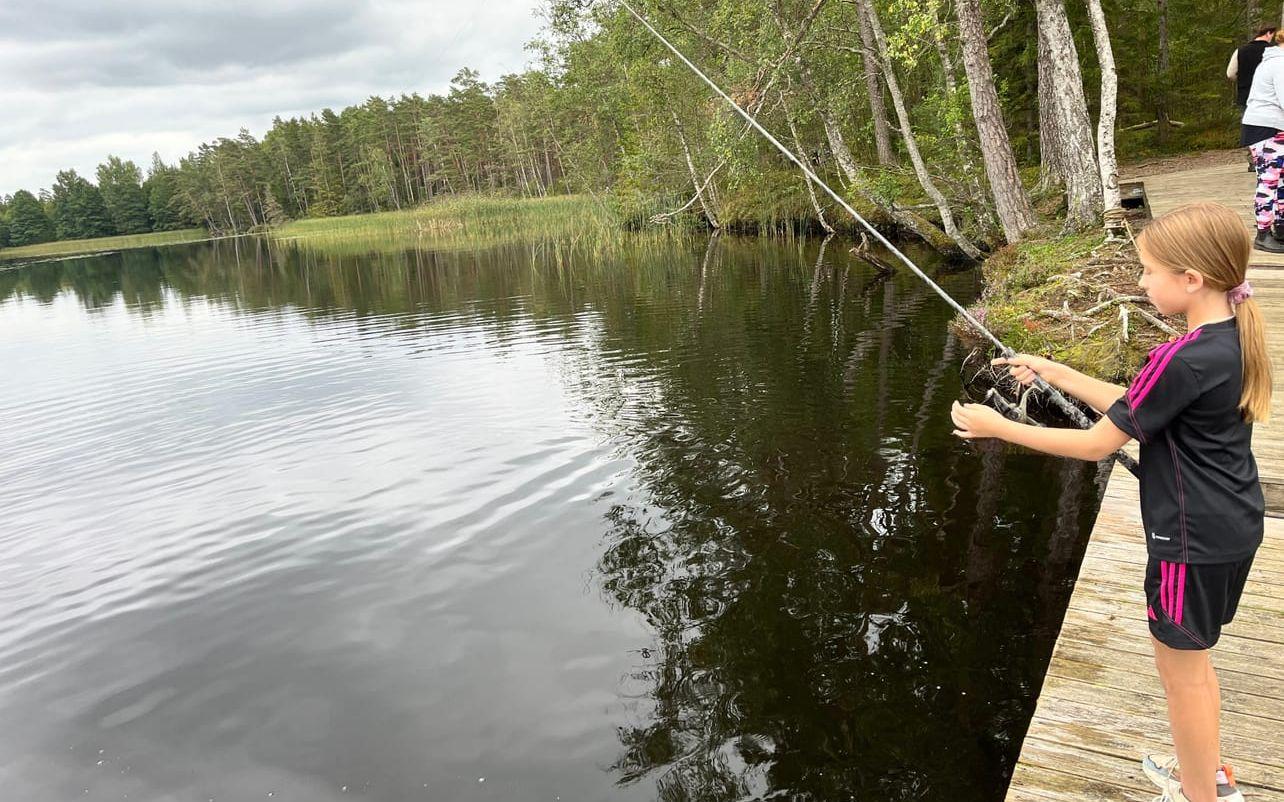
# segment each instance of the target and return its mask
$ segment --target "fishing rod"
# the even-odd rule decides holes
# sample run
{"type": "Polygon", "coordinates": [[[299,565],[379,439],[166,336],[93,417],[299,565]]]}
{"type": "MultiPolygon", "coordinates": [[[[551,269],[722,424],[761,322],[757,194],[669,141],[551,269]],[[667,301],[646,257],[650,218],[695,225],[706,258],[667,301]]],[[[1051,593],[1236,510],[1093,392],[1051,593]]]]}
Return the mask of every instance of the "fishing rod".
{"type": "MultiPolygon", "coordinates": [[[[1005,358],[1012,358],[1017,353],[1002,342],[858,212],[787,147],[780,142],[751,115],[738,104],[680,51],[626,0],[617,1],[669,50],[730,106],[751,126],[761,134],[783,155],[796,165],[812,181],[819,186],[869,233],[967,321],[973,328],[994,345],[1005,358]]],[[[1090,429],[1093,424],[1084,413],[1044,379],[1036,375],[1033,385],[1046,394],[1050,401],[1080,429],[1090,429]]],[[[1113,456],[1136,476],[1139,472],[1138,463],[1121,449],[1113,456]]]]}

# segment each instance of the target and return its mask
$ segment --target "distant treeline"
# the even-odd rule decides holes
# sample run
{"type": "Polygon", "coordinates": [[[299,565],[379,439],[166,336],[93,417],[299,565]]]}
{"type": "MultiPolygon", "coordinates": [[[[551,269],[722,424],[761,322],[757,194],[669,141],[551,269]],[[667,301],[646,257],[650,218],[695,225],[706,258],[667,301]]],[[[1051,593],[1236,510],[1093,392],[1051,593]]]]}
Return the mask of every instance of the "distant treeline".
{"type": "MultiPolygon", "coordinates": [[[[698,0],[694,3],[636,0],[636,5],[685,51],[861,208],[938,246],[994,245],[1019,238],[1035,218],[1014,172],[1045,193],[1060,187],[1076,227],[1088,225],[1104,204],[1092,123],[1101,115],[1103,35],[1109,34],[1118,71],[1119,149],[1129,155],[1233,144],[1236,112],[1224,73],[1226,60],[1262,14],[1278,17],[1279,4],[1231,0],[698,0]]],[[[260,141],[248,132],[206,143],[173,165],[154,157],[146,178],[134,163],[110,156],[97,170],[96,183],[69,170],[59,173],[51,189],[0,197],[0,246],[199,226],[216,233],[237,233],[291,219],[405,209],[444,195],[479,193],[531,197],[577,192],[609,192],[639,220],[688,218],[717,229],[748,219],[809,219],[827,227],[839,216],[803,177],[733,115],[616,4],[547,0],[544,34],[529,46],[540,66],[487,85],[472,69],[459,71],[445,95],[373,97],[358,105],[275,122],[260,141]]]]}

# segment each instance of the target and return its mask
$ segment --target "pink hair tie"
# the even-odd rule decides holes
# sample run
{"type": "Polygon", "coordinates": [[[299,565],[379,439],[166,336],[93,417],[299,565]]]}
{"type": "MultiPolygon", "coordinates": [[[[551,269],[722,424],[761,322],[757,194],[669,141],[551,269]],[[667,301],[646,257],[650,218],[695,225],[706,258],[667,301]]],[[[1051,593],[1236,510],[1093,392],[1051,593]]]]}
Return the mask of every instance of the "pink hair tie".
{"type": "Polygon", "coordinates": [[[1244,282],[1228,291],[1228,300],[1233,305],[1238,305],[1252,297],[1254,293],[1251,285],[1246,279],[1244,282]]]}

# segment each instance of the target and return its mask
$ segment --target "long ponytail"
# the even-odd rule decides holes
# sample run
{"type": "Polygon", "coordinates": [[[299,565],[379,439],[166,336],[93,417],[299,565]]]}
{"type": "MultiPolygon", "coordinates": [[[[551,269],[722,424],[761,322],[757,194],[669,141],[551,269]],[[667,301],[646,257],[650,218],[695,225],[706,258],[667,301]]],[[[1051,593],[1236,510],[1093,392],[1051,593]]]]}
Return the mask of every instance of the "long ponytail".
{"type": "Polygon", "coordinates": [[[1138,247],[1169,269],[1179,273],[1191,268],[1202,274],[1209,288],[1228,293],[1236,317],[1242,356],[1242,388],[1239,408],[1246,422],[1265,422],[1269,419],[1272,388],[1272,368],[1266,346],[1265,327],[1260,308],[1244,288],[1251,249],[1250,239],[1238,214],[1223,204],[1204,202],[1185,205],[1152,221],[1138,237],[1138,247]]]}
{"type": "Polygon", "coordinates": [[[1272,390],[1272,368],[1266,348],[1265,328],[1259,305],[1250,297],[1234,306],[1242,353],[1243,375],[1240,409],[1246,421],[1264,423],[1269,419],[1272,390]]]}

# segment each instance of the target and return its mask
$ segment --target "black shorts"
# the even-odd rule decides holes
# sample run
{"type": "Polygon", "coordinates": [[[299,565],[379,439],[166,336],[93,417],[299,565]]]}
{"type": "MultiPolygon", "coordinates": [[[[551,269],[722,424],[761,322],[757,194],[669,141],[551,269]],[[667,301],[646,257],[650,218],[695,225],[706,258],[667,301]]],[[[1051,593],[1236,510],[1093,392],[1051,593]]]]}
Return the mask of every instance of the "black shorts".
{"type": "Polygon", "coordinates": [[[1144,585],[1150,633],[1164,645],[1175,649],[1196,650],[1211,648],[1219,639],[1222,627],[1233,619],[1253,561],[1251,556],[1238,562],[1210,564],[1186,564],[1163,561],[1152,558],[1148,559],[1144,585]]]}
{"type": "Polygon", "coordinates": [[[1260,126],[1242,124],[1240,145],[1246,147],[1271,138],[1278,134],[1279,130],[1272,127],[1260,126]]]}

